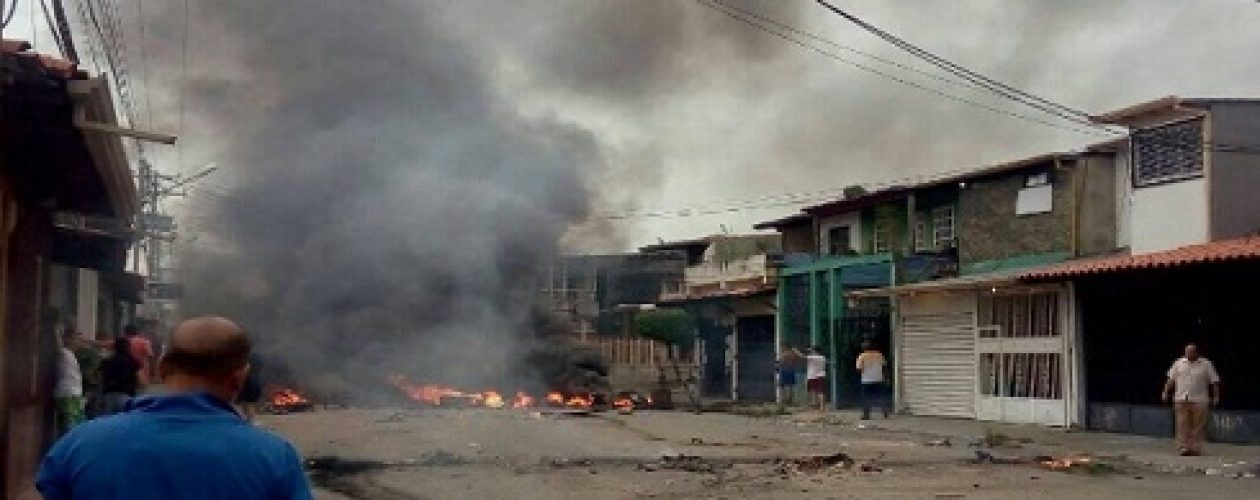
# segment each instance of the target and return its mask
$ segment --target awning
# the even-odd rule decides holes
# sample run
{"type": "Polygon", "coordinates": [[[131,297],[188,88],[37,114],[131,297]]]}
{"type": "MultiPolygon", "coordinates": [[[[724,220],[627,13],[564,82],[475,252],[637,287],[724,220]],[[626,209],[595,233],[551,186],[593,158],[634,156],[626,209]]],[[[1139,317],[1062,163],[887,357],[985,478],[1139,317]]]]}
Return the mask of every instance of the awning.
{"type": "Polygon", "coordinates": [[[874,289],[858,290],[846,293],[846,297],[886,297],[919,293],[926,293],[950,291],[975,290],[1016,285],[1020,276],[1029,271],[1026,269],[1009,269],[989,273],[970,275],[921,282],[874,289]]]}
{"type": "Polygon", "coordinates": [[[1260,236],[1251,236],[1243,238],[1219,241],[1183,247],[1165,251],[1138,255],[1124,255],[1076,261],[1030,270],[1021,274],[1020,279],[1031,281],[1050,281],[1083,276],[1138,270],[1168,268],[1215,263],[1246,261],[1260,261],[1260,236]]]}

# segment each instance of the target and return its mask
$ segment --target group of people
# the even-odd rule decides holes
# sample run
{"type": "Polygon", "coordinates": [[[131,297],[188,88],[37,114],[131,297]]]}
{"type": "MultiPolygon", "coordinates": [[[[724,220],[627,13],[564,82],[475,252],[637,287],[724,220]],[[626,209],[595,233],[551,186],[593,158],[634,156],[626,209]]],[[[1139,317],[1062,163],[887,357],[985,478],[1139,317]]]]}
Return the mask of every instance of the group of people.
{"type": "Polygon", "coordinates": [[[124,336],[111,339],[104,343],[86,337],[74,327],[66,327],[61,335],[57,363],[57,376],[54,394],[58,433],[63,434],[88,419],[120,412],[128,398],[134,397],[150,382],[151,361],[154,356],[152,344],[133,324],[124,328],[124,336]]]}
{"type": "MultiPolygon", "coordinates": [[[[161,387],[129,399],[120,411],[79,424],[58,440],[44,458],[36,480],[36,488],[45,500],[78,499],[246,499],[303,500],[313,498],[302,464],[294,447],[286,441],[249,423],[233,405],[251,382],[251,346],[247,334],[232,321],[217,316],[186,319],[172,333],[165,351],[155,365],[161,387]]],[[[102,379],[109,359],[127,359],[117,354],[130,352],[130,345],[115,340],[115,354],[101,363],[102,379]]],[[[140,363],[116,368],[138,367],[130,371],[140,379],[140,363]]],[[[76,361],[68,347],[66,364],[76,361]]]]}
{"type": "MultiPolygon", "coordinates": [[[[811,403],[821,411],[827,411],[827,359],[816,346],[810,346],[804,354],[790,345],[785,345],[780,354],[777,364],[782,402],[787,405],[792,404],[797,381],[797,375],[800,365],[804,365],[806,376],[806,388],[812,399],[811,403]]],[[[862,341],[862,351],[856,358],[854,365],[860,379],[860,401],[863,419],[869,419],[873,404],[879,404],[885,419],[891,412],[892,403],[889,381],[889,365],[884,355],[869,341],[862,341]]]]}

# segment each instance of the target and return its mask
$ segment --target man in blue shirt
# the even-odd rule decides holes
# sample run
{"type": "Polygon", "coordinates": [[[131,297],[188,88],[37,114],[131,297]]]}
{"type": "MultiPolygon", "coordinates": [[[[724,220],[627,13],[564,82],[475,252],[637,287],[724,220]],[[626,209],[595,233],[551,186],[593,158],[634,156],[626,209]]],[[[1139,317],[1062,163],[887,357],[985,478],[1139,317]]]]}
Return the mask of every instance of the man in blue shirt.
{"type": "Polygon", "coordinates": [[[132,400],[126,412],[94,420],[79,426],[56,443],[43,462],[35,485],[46,500],[81,499],[257,499],[304,500],[312,498],[300,458],[289,442],[245,422],[230,405],[245,382],[248,370],[249,342],[243,330],[226,318],[204,317],[187,320],[177,327],[159,366],[166,393],[132,400]]]}

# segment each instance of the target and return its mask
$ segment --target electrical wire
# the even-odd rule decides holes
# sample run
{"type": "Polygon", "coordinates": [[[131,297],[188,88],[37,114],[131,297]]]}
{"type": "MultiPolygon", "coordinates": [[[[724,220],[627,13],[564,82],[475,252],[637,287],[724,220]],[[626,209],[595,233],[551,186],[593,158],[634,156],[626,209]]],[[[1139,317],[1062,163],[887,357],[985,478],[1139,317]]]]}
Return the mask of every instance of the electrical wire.
{"type": "Polygon", "coordinates": [[[0,22],[0,29],[6,29],[9,25],[16,13],[16,8],[19,0],[13,0],[9,2],[9,7],[8,11],[0,22]]]}
{"type": "Polygon", "coordinates": [[[721,13],[771,35],[803,48],[864,71],[921,91],[925,92],[950,100],[989,111],[993,113],[1062,130],[1100,137],[1112,137],[1112,135],[1093,129],[1086,129],[1053,122],[1003,109],[943,91],[909,79],[901,77],[863,63],[850,59],[831,51],[811,44],[784,31],[736,11],[729,10],[711,0],[695,0],[701,5],[721,13]]]}
{"type": "Polygon", "coordinates": [[[1032,94],[995,80],[945,59],[877,27],[833,5],[825,0],[816,0],[820,5],[882,39],[920,59],[993,93],[1066,120],[1083,125],[1102,127],[1092,121],[1088,113],[1070,107],[1032,94]]]}

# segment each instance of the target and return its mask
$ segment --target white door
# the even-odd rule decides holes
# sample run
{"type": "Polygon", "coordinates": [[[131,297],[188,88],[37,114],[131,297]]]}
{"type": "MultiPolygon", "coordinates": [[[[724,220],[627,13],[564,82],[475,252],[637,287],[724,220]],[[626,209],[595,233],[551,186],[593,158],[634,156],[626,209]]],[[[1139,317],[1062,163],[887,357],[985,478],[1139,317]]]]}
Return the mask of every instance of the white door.
{"type": "Polygon", "coordinates": [[[969,311],[919,313],[908,312],[902,316],[900,363],[903,405],[911,414],[974,418],[976,360],[975,355],[975,314],[969,311]]]}
{"type": "Polygon", "coordinates": [[[977,378],[979,382],[976,388],[976,418],[983,420],[1054,425],[1066,425],[1068,421],[1067,406],[1068,371],[1064,327],[1061,311],[1065,310],[1063,295],[1055,291],[1038,290],[1025,292],[981,297],[978,305],[980,324],[976,334],[977,378]]]}

